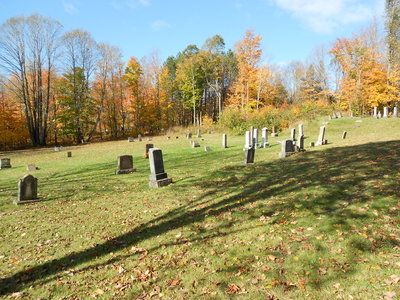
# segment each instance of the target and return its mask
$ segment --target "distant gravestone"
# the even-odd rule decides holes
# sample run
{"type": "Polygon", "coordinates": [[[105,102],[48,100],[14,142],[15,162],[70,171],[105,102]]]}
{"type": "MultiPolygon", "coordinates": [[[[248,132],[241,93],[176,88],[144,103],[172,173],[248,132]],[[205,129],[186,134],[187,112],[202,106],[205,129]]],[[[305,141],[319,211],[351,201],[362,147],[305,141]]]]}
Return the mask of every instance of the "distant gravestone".
{"type": "Polygon", "coordinates": [[[296,141],[296,129],[294,128],[292,128],[291,131],[290,139],[294,142],[296,141]]]}
{"type": "Polygon", "coordinates": [[[292,140],[283,140],[281,143],[281,151],[279,154],[279,158],[284,158],[289,156],[295,153],[294,145],[292,140]]]}
{"type": "Polygon", "coordinates": [[[269,146],[268,139],[268,128],[264,127],[263,129],[262,127],[262,140],[261,147],[266,148],[270,147],[269,146]]]}
{"type": "Polygon", "coordinates": [[[20,204],[24,204],[38,201],[37,193],[38,189],[38,182],[37,178],[36,178],[31,175],[25,175],[23,178],[18,181],[18,196],[14,203],[18,205],[20,204]]]}
{"type": "Polygon", "coordinates": [[[168,178],[167,174],[164,169],[163,158],[161,149],[156,148],[152,148],[149,152],[149,157],[150,169],[151,173],[149,177],[149,186],[152,188],[157,188],[163,186],[170,185],[168,184],[172,183],[172,179],[168,178]]]}
{"type": "Polygon", "coordinates": [[[327,118],[330,120],[332,120],[332,117],[330,116],[327,118]]]}
{"type": "Polygon", "coordinates": [[[37,165],[34,164],[28,164],[27,167],[27,171],[32,171],[40,169],[39,168],[35,166],[37,165]]]}
{"type": "Polygon", "coordinates": [[[167,140],[170,140],[172,138],[169,136],[167,136],[167,140]]]}
{"type": "Polygon", "coordinates": [[[134,138],[132,137],[128,137],[128,142],[134,142],[134,138]]]}
{"type": "Polygon", "coordinates": [[[258,148],[259,146],[259,132],[257,128],[256,128],[254,129],[253,130],[253,147],[258,148]]]}
{"type": "Polygon", "coordinates": [[[191,134],[190,132],[186,134],[186,138],[188,139],[192,138],[192,132],[191,134]]]}
{"type": "Polygon", "coordinates": [[[227,141],[227,134],[223,134],[222,137],[222,148],[228,148],[227,141]]]}
{"type": "Polygon", "coordinates": [[[252,164],[254,163],[255,149],[256,148],[252,147],[244,150],[244,161],[242,163],[243,167],[244,166],[248,164],[252,164]]]}
{"type": "Polygon", "coordinates": [[[337,116],[336,112],[333,112],[332,117],[334,119],[338,118],[337,117],[337,116]]]}
{"type": "Polygon", "coordinates": [[[326,144],[325,143],[325,126],[321,126],[320,129],[320,130],[319,134],[318,139],[315,145],[317,146],[322,145],[326,144]]]}
{"type": "Polygon", "coordinates": [[[299,134],[298,132],[299,136],[299,137],[304,135],[303,128],[303,124],[299,124],[298,126],[299,134]]]}
{"type": "Polygon", "coordinates": [[[116,174],[127,174],[132,173],[137,171],[135,170],[137,169],[133,168],[133,159],[132,155],[124,155],[118,157],[118,169],[116,170],[116,174]]]}
{"type": "Polygon", "coordinates": [[[384,107],[383,114],[383,118],[388,118],[388,107],[384,107]]]}
{"type": "Polygon", "coordinates": [[[209,129],[208,134],[212,134],[212,131],[210,130],[209,129]]]}
{"type": "Polygon", "coordinates": [[[338,112],[338,118],[343,118],[342,112],[338,112]]]}
{"type": "Polygon", "coordinates": [[[200,147],[200,146],[199,142],[195,141],[191,141],[191,147],[193,148],[200,147]]]}
{"type": "Polygon", "coordinates": [[[146,140],[151,141],[154,139],[152,137],[147,137],[149,138],[146,140]]]}
{"type": "Polygon", "coordinates": [[[344,131],[342,135],[342,139],[346,139],[347,133],[347,131],[344,131]]]}
{"type": "Polygon", "coordinates": [[[304,144],[304,136],[302,135],[300,136],[299,137],[297,141],[297,149],[299,152],[303,152],[305,151],[304,144]]]}
{"type": "Polygon", "coordinates": [[[54,151],[57,152],[61,151],[60,150],[59,147],[54,147],[54,151]]]}
{"type": "Polygon", "coordinates": [[[142,135],[140,133],[138,136],[138,141],[141,142],[142,140],[142,135]]]}
{"type": "Polygon", "coordinates": [[[250,129],[250,146],[251,148],[254,144],[254,126],[251,126],[250,129]]]}
{"type": "Polygon", "coordinates": [[[149,150],[152,148],[154,148],[154,144],[146,144],[145,149],[144,157],[147,158],[149,158],[149,150]]]}
{"type": "Polygon", "coordinates": [[[374,118],[378,118],[378,109],[379,108],[375,107],[373,109],[373,116],[374,118]]]}
{"type": "Polygon", "coordinates": [[[197,138],[200,138],[201,136],[201,132],[199,127],[197,130],[197,138]]]}
{"type": "Polygon", "coordinates": [[[377,118],[382,118],[382,115],[380,111],[378,111],[377,118]]]}
{"type": "Polygon", "coordinates": [[[314,147],[315,145],[315,143],[314,142],[310,142],[310,147],[314,147]]]}
{"type": "Polygon", "coordinates": [[[210,152],[211,150],[212,149],[208,146],[205,146],[204,148],[205,152],[210,152]]]}
{"type": "Polygon", "coordinates": [[[246,131],[245,136],[245,144],[244,149],[248,149],[252,147],[251,139],[251,135],[250,131],[246,131]]]}
{"type": "Polygon", "coordinates": [[[398,109],[396,105],[393,109],[393,112],[392,117],[394,118],[398,118],[398,109]]]}
{"type": "Polygon", "coordinates": [[[11,166],[11,162],[10,158],[2,158],[0,161],[0,169],[5,169],[13,167],[11,166]]]}
{"type": "Polygon", "coordinates": [[[273,125],[272,130],[271,136],[273,137],[277,137],[278,135],[277,128],[278,127],[274,126],[273,125]]]}
{"type": "Polygon", "coordinates": [[[70,150],[68,153],[67,151],[67,156],[68,158],[72,157],[72,153],[70,150]]]}

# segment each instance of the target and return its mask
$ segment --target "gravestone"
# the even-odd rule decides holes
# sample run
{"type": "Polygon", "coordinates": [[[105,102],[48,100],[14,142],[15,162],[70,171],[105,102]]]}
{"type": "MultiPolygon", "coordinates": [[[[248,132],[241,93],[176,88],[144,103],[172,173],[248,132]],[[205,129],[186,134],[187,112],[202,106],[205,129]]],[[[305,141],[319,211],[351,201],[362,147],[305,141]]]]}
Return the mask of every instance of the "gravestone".
{"type": "Polygon", "coordinates": [[[325,126],[322,126],[321,125],[320,130],[317,142],[314,144],[317,146],[326,144],[325,143],[325,126]]]}
{"type": "Polygon", "coordinates": [[[383,114],[383,118],[388,118],[388,107],[384,107],[383,114]]]}
{"type": "Polygon", "coordinates": [[[61,151],[60,150],[59,147],[54,147],[54,151],[57,152],[61,151]]]}
{"type": "Polygon", "coordinates": [[[334,119],[338,118],[337,117],[337,116],[336,112],[333,112],[332,117],[334,119]]]}
{"type": "Polygon", "coordinates": [[[281,151],[279,154],[279,158],[284,158],[289,156],[295,153],[294,145],[292,140],[283,140],[281,143],[281,151]]]}
{"type": "Polygon", "coordinates": [[[144,157],[147,158],[149,158],[149,150],[152,148],[154,148],[154,144],[146,144],[145,149],[144,157]]]}
{"type": "Polygon", "coordinates": [[[374,118],[378,118],[378,109],[379,108],[375,107],[373,109],[373,116],[374,118]]]}
{"type": "Polygon", "coordinates": [[[227,134],[223,134],[222,137],[222,148],[228,148],[227,143],[227,134]]]}
{"type": "Polygon", "coordinates": [[[142,135],[140,133],[138,136],[138,141],[141,142],[142,140],[142,135]]]}
{"type": "Polygon", "coordinates": [[[200,138],[201,136],[200,128],[198,128],[197,131],[197,138],[200,138]]]}
{"type": "Polygon", "coordinates": [[[263,129],[262,127],[262,142],[261,147],[266,148],[270,147],[269,146],[268,139],[268,128],[264,127],[263,129]]]}
{"type": "Polygon", "coordinates": [[[342,135],[342,139],[346,139],[347,133],[347,131],[344,131],[342,135]]]}
{"type": "Polygon", "coordinates": [[[396,105],[393,109],[393,112],[392,117],[394,118],[398,118],[398,109],[396,105]]]}
{"type": "Polygon", "coordinates": [[[277,137],[278,135],[277,128],[278,127],[274,126],[273,125],[272,130],[271,136],[273,137],[277,137]]]}
{"type": "Polygon", "coordinates": [[[190,132],[186,134],[186,138],[188,139],[192,138],[192,132],[191,134],[190,132]]]}
{"type": "Polygon", "coordinates": [[[210,130],[209,129],[208,134],[212,134],[212,131],[210,130]]]}
{"type": "Polygon", "coordinates": [[[211,150],[212,149],[208,146],[205,146],[204,148],[205,152],[210,152],[211,150]]]}
{"type": "Polygon", "coordinates": [[[67,156],[68,158],[72,157],[72,153],[70,150],[68,153],[67,151],[67,156]]]}
{"type": "Polygon", "coordinates": [[[128,142],[134,142],[134,138],[132,137],[128,137],[128,142]]]}
{"type": "Polygon", "coordinates": [[[163,158],[161,149],[156,148],[152,148],[149,152],[149,157],[150,169],[151,173],[149,177],[149,186],[152,188],[157,188],[163,186],[170,185],[168,184],[172,183],[172,179],[168,178],[167,174],[164,169],[163,158]]]}
{"type": "Polygon", "coordinates": [[[152,137],[147,137],[149,138],[146,140],[151,141],[154,139],[152,137]]]}
{"type": "Polygon", "coordinates": [[[258,140],[259,136],[258,129],[256,128],[254,129],[253,130],[253,147],[258,148],[259,146],[258,140]]]}
{"type": "Polygon", "coordinates": [[[303,124],[299,124],[298,127],[299,132],[299,136],[303,136],[304,135],[303,128],[303,124]]]}
{"type": "Polygon", "coordinates": [[[116,174],[127,174],[132,173],[137,171],[135,170],[137,169],[133,168],[133,159],[132,155],[124,155],[118,157],[118,169],[116,170],[116,174]]]}
{"type": "Polygon", "coordinates": [[[35,166],[37,165],[34,164],[28,164],[27,167],[27,171],[32,171],[40,169],[39,168],[35,166]]]}
{"type": "Polygon", "coordinates": [[[167,136],[167,140],[170,140],[172,138],[169,136],[167,136]]]}
{"type": "Polygon", "coordinates": [[[191,147],[193,148],[200,147],[200,146],[199,142],[195,141],[191,141],[191,147]]]}
{"type": "Polygon", "coordinates": [[[255,149],[256,148],[252,147],[244,150],[244,161],[242,163],[243,167],[244,166],[248,164],[252,164],[254,163],[255,149]]]}
{"type": "Polygon", "coordinates": [[[380,111],[378,111],[377,118],[382,118],[382,115],[380,111]]]}
{"type": "Polygon", "coordinates": [[[249,139],[250,143],[249,142],[250,146],[251,148],[254,144],[253,145],[254,131],[254,126],[251,126],[250,129],[250,141],[249,139]]]}
{"type": "Polygon", "coordinates": [[[11,161],[10,158],[2,158],[0,161],[0,169],[5,169],[10,168],[12,167],[10,161],[11,161]]]}
{"type": "Polygon", "coordinates": [[[59,147],[60,151],[63,150],[63,146],[61,146],[59,147]]]}
{"type": "Polygon", "coordinates": [[[296,132],[295,128],[292,128],[291,131],[290,139],[294,142],[296,141],[296,132]]]}
{"type": "Polygon", "coordinates": [[[23,178],[18,181],[18,196],[16,200],[14,202],[16,205],[29,203],[39,201],[37,194],[38,186],[38,182],[37,178],[36,178],[31,175],[25,175],[23,178]]]}
{"type": "Polygon", "coordinates": [[[299,152],[303,152],[305,151],[304,146],[304,136],[302,135],[300,136],[299,137],[297,141],[297,149],[299,152]]]}
{"type": "Polygon", "coordinates": [[[342,118],[343,117],[342,112],[338,112],[338,118],[342,118]]]}
{"type": "Polygon", "coordinates": [[[314,142],[310,142],[310,147],[314,147],[315,145],[315,143],[314,142]]]}
{"type": "Polygon", "coordinates": [[[245,144],[244,149],[247,149],[252,147],[251,138],[251,136],[250,131],[246,131],[245,136],[245,144]]]}
{"type": "Polygon", "coordinates": [[[330,116],[327,118],[330,120],[332,120],[332,117],[330,116]]]}

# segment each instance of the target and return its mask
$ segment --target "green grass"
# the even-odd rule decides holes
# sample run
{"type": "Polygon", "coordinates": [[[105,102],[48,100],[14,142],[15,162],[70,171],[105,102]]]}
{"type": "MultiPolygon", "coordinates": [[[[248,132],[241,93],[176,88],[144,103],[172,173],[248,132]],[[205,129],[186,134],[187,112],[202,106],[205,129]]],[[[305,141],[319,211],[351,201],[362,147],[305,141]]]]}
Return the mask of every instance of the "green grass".
{"type": "MultiPolygon", "coordinates": [[[[326,133],[329,145],[312,148],[285,159],[278,159],[279,141],[290,136],[288,131],[275,138],[269,138],[271,148],[256,150],[255,164],[242,168],[244,137],[228,137],[229,149],[221,149],[221,134],[204,134],[201,148],[190,149],[188,140],[157,137],[151,142],[163,150],[165,170],[174,181],[172,185],[158,189],[148,188],[149,162],[142,157],[146,142],[109,142],[64,148],[63,152],[54,152],[52,148],[2,153],[1,157],[10,157],[13,169],[0,170],[0,296],[9,297],[75,299],[97,297],[102,299],[146,297],[188,299],[210,298],[279,299],[386,299],[399,297],[400,255],[400,119],[362,119],[362,123],[356,123],[354,119],[329,120],[326,133]],[[17,194],[17,180],[29,172],[25,170],[27,163],[34,163],[41,169],[30,173],[39,178],[39,194],[41,202],[17,207],[11,203],[17,194]],[[132,154],[137,173],[114,176],[117,155],[132,154]],[[348,132],[346,141],[340,138],[344,129],[348,132]],[[204,152],[205,145],[211,146],[212,152],[204,152]],[[73,158],[67,158],[66,151],[73,151],[73,158]]],[[[306,144],[317,139],[320,123],[316,121],[304,125],[306,144]]]]}

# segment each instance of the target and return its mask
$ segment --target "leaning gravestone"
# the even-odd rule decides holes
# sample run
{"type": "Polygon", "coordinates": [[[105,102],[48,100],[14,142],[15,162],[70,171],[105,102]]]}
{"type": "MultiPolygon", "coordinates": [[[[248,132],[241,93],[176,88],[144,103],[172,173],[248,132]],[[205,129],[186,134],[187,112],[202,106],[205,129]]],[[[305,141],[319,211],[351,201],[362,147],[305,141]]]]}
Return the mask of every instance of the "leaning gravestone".
{"type": "Polygon", "coordinates": [[[204,148],[205,152],[210,152],[211,150],[212,149],[208,146],[205,146],[204,148]]]}
{"type": "Polygon", "coordinates": [[[268,138],[268,128],[264,127],[263,129],[262,127],[262,142],[261,147],[265,148],[269,147],[268,138]]]}
{"type": "Polygon", "coordinates": [[[137,169],[133,168],[133,159],[132,155],[124,155],[118,157],[118,169],[116,170],[116,174],[127,174],[132,173],[137,171],[135,170],[137,169]]]}
{"type": "Polygon", "coordinates": [[[146,144],[144,156],[145,158],[149,158],[149,150],[152,148],[154,148],[154,144],[146,144]]]}
{"type": "Polygon", "coordinates": [[[294,142],[296,141],[296,129],[294,128],[292,128],[291,131],[290,139],[294,142]]]}
{"type": "Polygon", "coordinates": [[[244,166],[248,164],[252,164],[254,163],[255,149],[256,148],[252,147],[244,150],[244,161],[242,163],[243,167],[244,166]]]}
{"type": "Polygon", "coordinates": [[[37,165],[34,164],[28,164],[27,167],[27,171],[32,171],[40,169],[39,168],[35,166],[37,165]]]}
{"type": "Polygon", "coordinates": [[[392,119],[393,118],[398,118],[398,109],[396,105],[393,109],[392,119]]]}
{"type": "Polygon", "coordinates": [[[347,131],[344,131],[342,135],[342,139],[346,139],[347,133],[347,131]]]}
{"type": "Polygon", "coordinates": [[[134,142],[134,138],[132,137],[128,137],[128,142],[134,142]]]}
{"type": "Polygon", "coordinates": [[[16,205],[29,203],[38,201],[37,192],[38,188],[37,179],[31,175],[26,175],[21,179],[19,180],[18,185],[18,197],[14,202],[16,205]]]}
{"type": "Polygon", "coordinates": [[[150,168],[151,173],[149,179],[149,186],[153,188],[157,188],[163,186],[170,185],[168,184],[172,183],[172,179],[168,178],[167,173],[165,173],[163,162],[163,158],[161,149],[156,148],[152,148],[149,152],[149,156],[150,168]]]}
{"type": "Polygon", "coordinates": [[[227,144],[227,134],[223,134],[222,137],[222,148],[227,148],[228,147],[227,144]]]}
{"type": "Polygon", "coordinates": [[[12,167],[10,161],[11,161],[10,158],[2,158],[0,161],[0,169],[5,169],[10,168],[12,167]]]}
{"type": "Polygon", "coordinates": [[[284,158],[289,156],[295,153],[294,145],[292,140],[283,140],[281,143],[281,151],[279,154],[279,158],[284,158]]]}
{"type": "Polygon", "coordinates": [[[317,146],[326,144],[325,143],[325,126],[322,126],[321,125],[320,130],[317,142],[314,144],[317,146]]]}

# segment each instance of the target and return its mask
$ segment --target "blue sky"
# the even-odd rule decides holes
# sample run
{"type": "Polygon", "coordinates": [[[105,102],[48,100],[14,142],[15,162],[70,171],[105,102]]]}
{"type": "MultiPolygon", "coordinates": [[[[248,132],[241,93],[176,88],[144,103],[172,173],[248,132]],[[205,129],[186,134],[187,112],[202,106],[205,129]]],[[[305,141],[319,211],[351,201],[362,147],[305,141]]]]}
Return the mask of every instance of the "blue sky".
{"type": "Polygon", "coordinates": [[[190,44],[201,46],[208,37],[219,34],[224,38],[227,48],[232,48],[235,42],[241,39],[243,32],[250,27],[263,38],[262,43],[266,61],[277,64],[284,64],[292,60],[305,60],[316,46],[324,44],[328,47],[337,37],[349,37],[355,32],[369,24],[374,17],[382,21],[385,0],[210,0],[62,0],[0,0],[0,24],[13,16],[37,13],[53,18],[61,22],[65,31],[79,28],[89,31],[96,41],[109,43],[122,49],[125,61],[131,56],[142,58],[156,49],[162,59],[176,54],[190,44]]]}

